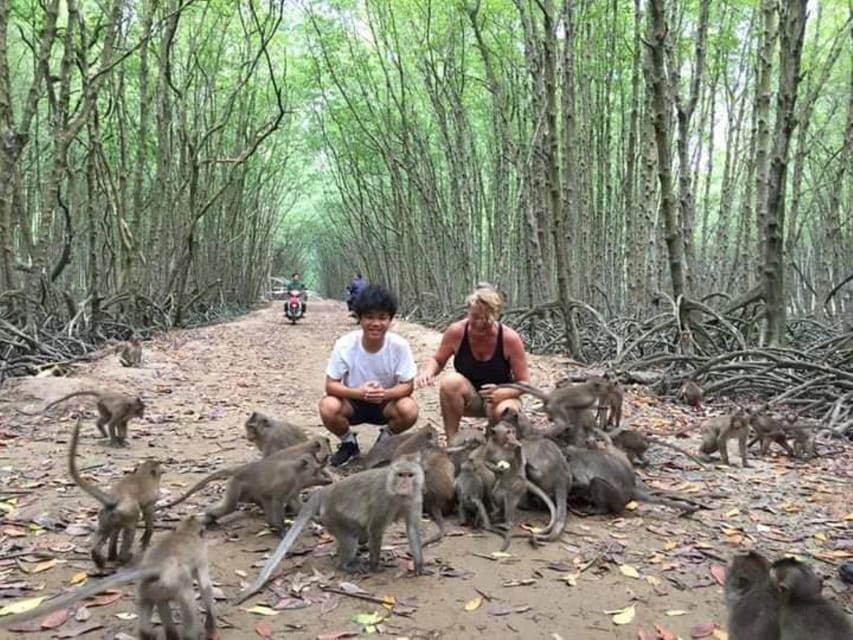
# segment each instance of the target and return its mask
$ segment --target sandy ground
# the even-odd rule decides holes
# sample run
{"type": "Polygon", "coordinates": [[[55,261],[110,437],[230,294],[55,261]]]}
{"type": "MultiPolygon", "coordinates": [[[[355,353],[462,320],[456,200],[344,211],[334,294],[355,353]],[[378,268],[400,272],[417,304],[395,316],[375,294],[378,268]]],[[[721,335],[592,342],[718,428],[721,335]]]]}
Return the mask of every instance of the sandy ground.
{"type": "MultiPolygon", "coordinates": [[[[341,638],[376,632],[396,638],[580,638],[725,638],[721,569],[735,550],[757,548],[774,557],[790,551],[807,555],[828,579],[825,592],[849,608],[852,594],[835,576],[838,563],[853,556],[850,452],[837,452],[809,465],[779,457],[756,461],[753,469],[699,467],[668,449],[656,449],[652,466],[641,472],[651,485],[707,496],[714,509],[683,519],[668,509],[645,504],[619,517],[571,517],[564,536],[556,543],[533,549],[523,537],[515,538],[507,556],[495,555],[499,539],[462,528],[451,517],[449,537],[425,551],[432,576],[412,577],[401,525],[386,535],[386,570],[369,577],[336,574],[330,557],[334,546],[318,527],[300,537],[295,554],[283,562],[279,581],[238,609],[227,610],[226,601],[250,581],[277,540],[266,531],[258,510],[247,507],[208,532],[211,568],[220,599],[220,638],[341,638]],[[350,594],[354,591],[394,604],[388,606],[350,594]],[[619,625],[613,614],[633,605],[619,625]]],[[[309,431],[322,432],[315,409],[322,392],[325,361],[335,339],[354,325],[341,302],[311,300],[308,318],[293,327],[283,319],[279,302],[229,323],[191,330],[177,330],[145,343],[145,361],[140,369],[121,368],[113,354],[76,367],[71,376],[18,379],[4,385],[0,407],[0,510],[0,604],[72,589],[94,568],[88,557],[89,530],[96,510],[91,499],[69,482],[65,452],[76,410],[85,409],[88,422],[80,446],[80,465],[103,486],[145,458],[159,458],[165,466],[162,494],[171,497],[211,470],[257,456],[244,438],[242,423],[254,409],[304,425],[309,431]],[[15,413],[16,408],[34,410],[70,391],[96,387],[141,394],[147,404],[146,418],[130,422],[131,447],[115,450],[96,437],[91,401],[77,398],[37,419],[15,413]]],[[[0,630],[0,637],[122,638],[135,633],[133,586],[103,600],[47,622],[56,628],[22,633],[0,630]]],[[[642,409],[645,429],[668,433],[697,424],[700,418],[636,389],[628,392],[626,416],[642,409]]],[[[419,363],[438,345],[439,332],[398,320],[393,328],[409,339],[419,363]]],[[[180,516],[202,510],[221,493],[222,483],[214,483],[158,521],[158,530],[168,530],[180,516]]],[[[567,372],[559,357],[532,356],[533,381],[546,387],[567,372]]],[[[416,391],[423,421],[439,422],[436,388],[416,391]]],[[[373,442],[375,427],[358,428],[363,451],[373,442]]],[[[522,511],[524,523],[542,524],[544,514],[522,511]]],[[[695,439],[678,441],[682,446],[695,447],[695,439]]]]}

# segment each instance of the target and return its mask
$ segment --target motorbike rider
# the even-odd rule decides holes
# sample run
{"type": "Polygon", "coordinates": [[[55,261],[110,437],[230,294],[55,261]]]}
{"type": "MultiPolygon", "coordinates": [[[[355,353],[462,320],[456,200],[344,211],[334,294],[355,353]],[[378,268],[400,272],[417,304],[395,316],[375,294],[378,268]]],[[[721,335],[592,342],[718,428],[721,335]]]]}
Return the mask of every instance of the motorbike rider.
{"type": "Polygon", "coordinates": [[[356,271],[350,283],[346,289],[348,293],[347,302],[348,311],[352,311],[353,303],[356,297],[368,286],[368,282],[359,271],[356,271]]]}
{"type": "Polygon", "coordinates": [[[302,315],[305,315],[306,310],[307,292],[307,288],[303,281],[301,281],[299,272],[294,272],[291,277],[286,286],[286,291],[296,290],[300,292],[301,310],[302,315]]]}

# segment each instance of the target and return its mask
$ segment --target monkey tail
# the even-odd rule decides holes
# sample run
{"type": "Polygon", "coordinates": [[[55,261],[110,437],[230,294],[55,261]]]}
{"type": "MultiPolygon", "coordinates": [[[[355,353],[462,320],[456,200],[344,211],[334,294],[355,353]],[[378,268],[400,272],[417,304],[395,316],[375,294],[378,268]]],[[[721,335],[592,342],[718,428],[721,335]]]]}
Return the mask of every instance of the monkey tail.
{"type": "Polygon", "coordinates": [[[238,465],[225,468],[212,473],[200,480],[183,494],[171,501],[165,504],[157,506],[156,510],[170,508],[184,501],[211,482],[216,480],[230,477],[245,465],[238,465]]]}
{"type": "Polygon", "coordinates": [[[252,596],[261,591],[278,565],[292,546],[300,533],[305,526],[319,511],[322,489],[314,492],[301,509],[297,517],[280,543],[263,568],[253,584],[239,595],[233,604],[236,606],[244,602],[252,596]]]}
{"type": "Polygon", "coordinates": [[[661,439],[651,436],[647,436],[652,442],[671,449],[684,455],[699,465],[702,469],[707,469],[707,465],[700,460],[695,456],[684,449],[661,439]]]}
{"type": "Polygon", "coordinates": [[[69,472],[75,483],[84,491],[97,500],[106,507],[111,508],[116,506],[117,502],[116,498],[110,495],[82,478],[76,465],[76,454],[82,420],[78,418],[72,432],[68,458],[69,472]]]}
{"type": "Polygon", "coordinates": [[[68,394],[52,402],[42,409],[39,413],[43,413],[49,410],[55,406],[65,401],[75,397],[88,396],[100,398],[102,394],[100,392],[89,390],[82,391],[79,391],[68,394]]]}
{"type": "Polygon", "coordinates": [[[536,484],[529,480],[525,480],[528,491],[539,497],[546,505],[550,514],[550,523],[543,529],[538,529],[533,531],[534,536],[550,534],[553,532],[557,519],[557,510],[554,503],[548,495],[536,484]]]}
{"type": "Polygon", "coordinates": [[[706,505],[695,501],[689,498],[670,492],[649,488],[638,484],[634,489],[633,495],[633,499],[664,505],[679,511],[684,515],[690,514],[702,509],[711,509],[706,505]]]}
{"type": "Polygon", "coordinates": [[[52,612],[69,606],[106,590],[121,586],[125,584],[139,580],[159,576],[159,570],[150,568],[136,568],[117,573],[101,580],[95,581],[82,588],[73,591],[61,597],[57,597],[34,609],[22,613],[0,618],[0,626],[6,627],[25,622],[42,617],[52,612]]]}
{"type": "Polygon", "coordinates": [[[510,388],[522,391],[522,392],[527,393],[545,402],[547,402],[549,395],[540,389],[530,384],[517,382],[511,383],[504,383],[496,386],[496,388],[510,388]]]}

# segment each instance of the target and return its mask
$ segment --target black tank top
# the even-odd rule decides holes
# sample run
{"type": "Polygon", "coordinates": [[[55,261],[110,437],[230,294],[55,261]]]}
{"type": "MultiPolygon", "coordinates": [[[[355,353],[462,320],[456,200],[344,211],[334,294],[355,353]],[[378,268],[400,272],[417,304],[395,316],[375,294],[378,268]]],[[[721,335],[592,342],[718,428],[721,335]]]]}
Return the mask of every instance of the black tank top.
{"type": "Polygon", "coordinates": [[[512,382],[511,368],[509,362],[504,355],[503,342],[503,326],[499,322],[496,347],[492,356],[489,360],[479,360],[475,359],[469,344],[468,333],[468,324],[466,321],[463,338],[454,357],[454,366],[455,370],[469,380],[477,391],[485,384],[500,384],[512,382]]]}

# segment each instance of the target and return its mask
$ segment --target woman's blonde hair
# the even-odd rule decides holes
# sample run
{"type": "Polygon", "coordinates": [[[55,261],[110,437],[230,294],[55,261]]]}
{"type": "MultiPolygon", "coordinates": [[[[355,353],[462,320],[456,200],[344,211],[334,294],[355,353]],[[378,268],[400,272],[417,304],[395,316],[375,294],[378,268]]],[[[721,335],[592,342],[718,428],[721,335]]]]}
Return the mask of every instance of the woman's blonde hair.
{"type": "Polygon", "coordinates": [[[503,304],[503,297],[497,289],[488,283],[478,283],[475,289],[465,299],[466,308],[470,308],[473,304],[478,304],[484,307],[487,311],[492,320],[499,317],[501,308],[503,304]]]}

